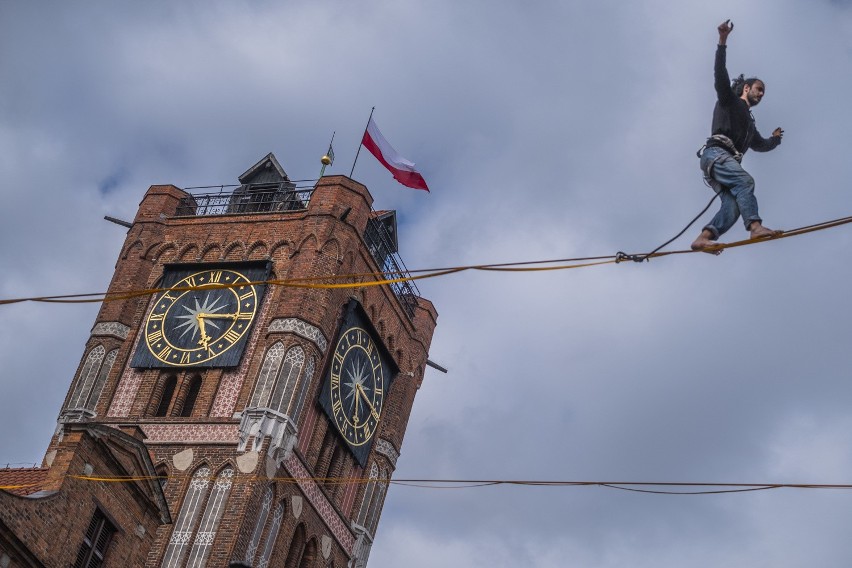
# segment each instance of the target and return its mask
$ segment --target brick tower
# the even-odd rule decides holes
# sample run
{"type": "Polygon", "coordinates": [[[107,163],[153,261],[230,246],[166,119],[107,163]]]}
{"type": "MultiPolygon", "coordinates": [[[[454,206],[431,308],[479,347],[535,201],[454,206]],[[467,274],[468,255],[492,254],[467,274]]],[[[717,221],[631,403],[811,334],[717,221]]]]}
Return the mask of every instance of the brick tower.
{"type": "Polygon", "coordinates": [[[21,566],[96,566],[101,557],[105,566],[142,565],[153,567],[215,566],[360,567],[366,565],[390,477],[396,465],[414,398],[422,380],[438,313],[409,283],[352,288],[316,287],[311,283],[335,283],[333,276],[399,270],[394,211],[372,211],[372,197],[364,186],[344,176],[325,177],[307,188],[292,182],[271,153],[243,174],[235,191],[194,196],[172,185],[152,186],[143,199],[120,254],[109,290],[119,297],[102,305],[59,417],[57,429],[41,470],[27,473],[41,481],[17,496],[0,490],[0,508],[21,514],[0,513],[0,552],[21,566]],[[61,548],[31,542],[32,521],[20,521],[31,508],[63,515],[56,493],[75,505],[61,548]],[[142,479],[124,483],[95,482],[91,478],[120,475],[142,479]],[[120,297],[125,290],[167,289],[153,296],[120,297]],[[269,279],[301,282],[305,287],[252,284],[269,279]]]}

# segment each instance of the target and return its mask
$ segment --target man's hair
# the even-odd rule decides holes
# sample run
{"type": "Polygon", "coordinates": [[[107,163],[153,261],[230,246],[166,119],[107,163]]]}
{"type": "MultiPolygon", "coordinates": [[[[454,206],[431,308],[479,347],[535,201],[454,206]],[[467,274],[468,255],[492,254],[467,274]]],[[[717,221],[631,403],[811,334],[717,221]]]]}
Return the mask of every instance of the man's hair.
{"type": "Polygon", "coordinates": [[[740,74],[737,78],[734,79],[731,86],[732,90],[737,97],[741,97],[745,86],[746,85],[752,87],[756,81],[764,82],[762,80],[756,77],[744,78],[744,74],[740,74]]]}

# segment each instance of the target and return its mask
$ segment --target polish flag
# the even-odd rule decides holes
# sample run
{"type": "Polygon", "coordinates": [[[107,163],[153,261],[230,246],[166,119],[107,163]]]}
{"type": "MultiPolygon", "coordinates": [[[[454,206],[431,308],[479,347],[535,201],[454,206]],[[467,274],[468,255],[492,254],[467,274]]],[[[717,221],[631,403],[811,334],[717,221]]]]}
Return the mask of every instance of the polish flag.
{"type": "Polygon", "coordinates": [[[429,191],[423,176],[415,169],[415,164],[409,160],[399,155],[396,151],[387,141],[379,130],[374,121],[370,118],[361,144],[366,147],[392,174],[399,183],[411,188],[429,191]]]}

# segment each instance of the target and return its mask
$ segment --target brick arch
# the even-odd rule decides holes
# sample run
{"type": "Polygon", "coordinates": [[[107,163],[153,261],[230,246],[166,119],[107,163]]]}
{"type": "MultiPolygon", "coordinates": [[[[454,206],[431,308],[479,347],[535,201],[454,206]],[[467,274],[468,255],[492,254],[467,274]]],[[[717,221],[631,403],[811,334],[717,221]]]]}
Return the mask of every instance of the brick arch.
{"type": "Polygon", "coordinates": [[[221,259],[221,248],[219,244],[215,243],[209,243],[202,248],[196,257],[201,260],[212,261],[221,259]]]}
{"type": "Polygon", "coordinates": [[[123,259],[127,259],[131,251],[138,246],[141,249],[143,246],[143,242],[138,239],[125,248],[120,258],[123,259]]]}
{"type": "Polygon", "coordinates": [[[278,250],[283,250],[283,254],[286,255],[291,245],[289,241],[285,240],[281,240],[274,243],[269,249],[269,256],[273,257],[280,251],[278,250]]]}
{"type": "Polygon", "coordinates": [[[140,254],[140,258],[147,259],[152,259],[156,258],[155,250],[163,244],[162,242],[158,242],[149,246],[141,256],[140,254]]]}
{"type": "Polygon", "coordinates": [[[300,252],[309,247],[312,247],[313,250],[318,250],[318,241],[315,235],[312,233],[302,240],[302,241],[296,249],[300,252]]]}
{"type": "Polygon", "coordinates": [[[246,245],[241,241],[234,241],[227,245],[222,253],[220,258],[224,260],[226,259],[231,260],[243,260],[245,257],[246,245]]]}
{"type": "Polygon", "coordinates": [[[328,256],[339,262],[342,260],[340,252],[341,249],[339,241],[333,238],[328,240],[324,243],[320,249],[320,253],[326,256],[328,256]]]}
{"type": "Polygon", "coordinates": [[[266,242],[261,240],[259,240],[254,242],[249,246],[245,255],[245,259],[256,258],[264,258],[271,255],[268,254],[269,248],[266,242]]]}
{"type": "Polygon", "coordinates": [[[163,244],[157,251],[154,256],[154,257],[160,261],[168,260],[177,257],[177,245],[173,242],[169,242],[163,244]]]}
{"type": "Polygon", "coordinates": [[[299,523],[295,529],[289,545],[287,555],[284,564],[284,568],[300,568],[300,565],[304,550],[306,546],[306,532],[304,523],[299,523]]]}
{"type": "Polygon", "coordinates": [[[201,257],[198,253],[198,247],[193,243],[189,243],[180,249],[177,255],[177,260],[185,260],[189,258],[191,260],[196,260],[201,257]],[[190,254],[195,251],[195,257],[191,257],[190,254]]]}

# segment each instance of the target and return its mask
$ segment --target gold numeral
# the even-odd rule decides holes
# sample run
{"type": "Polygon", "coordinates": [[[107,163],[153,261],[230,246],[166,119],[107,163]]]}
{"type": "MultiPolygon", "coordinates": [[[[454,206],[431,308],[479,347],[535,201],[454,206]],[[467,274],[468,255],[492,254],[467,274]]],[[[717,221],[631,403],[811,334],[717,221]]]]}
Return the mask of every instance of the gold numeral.
{"type": "Polygon", "coordinates": [[[168,346],[166,346],[156,355],[161,359],[165,359],[168,357],[172,350],[172,348],[168,346]]]}
{"type": "Polygon", "coordinates": [[[222,271],[215,271],[210,273],[210,282],[213,283],[219,283],[221,279],[222,275],[222,271]]]}
{"type": "Polygon", "coordinates": [[[240,300],[245,300],[253,296],[254,294],[253,290],[249,290],[251,291],[245,293],[245,294],[239,296],[240,300]]]}
{"type": "Polygon", "coordinates": [[[156,313],[151,313],[149,317],[150,322],[151,321],[159,321],[164,319],[165,314],[163,313],[158,314],[156,313]]]}
{"type": "Polygon", "coordinates": [[[254,314],[250,312],[246,313],[241,313],[237,315],[237,320],[244,320],[248,321],[252,319],[254,314]]]}
{"type": "Polygon", "coordinates": [[[173,301],[177,299],[177,298],[172,296],[167,293],[163,295],[162,300],[169,300],[173,301]]]}
{"type": "Polygon", "coordinates": [[[190,287],[194,287],[196,286],[196,282],[194,276],[190,276],[185,279],[186,286],[190,287]]]}
{"type": "Polygon", "coordinates": [[[225,340],[231,342],[229,343],[234,343],[238,340],[240,339],[240,334],[235,331],[232,329],[227,332],[223,336],[225,340]]]}
{"type": "Polygon", "coordinates": [[[190,362],[190,353],[188,352],[183,352],[181,355],[180,363],[182,364],[186,364],[190,362]]]}
{"type": "Polygon", "coordinates": [[[157,341],[162,338],[162,330],[157,330],[147,335],[147,339],[149,343],[153,343],[157,341]]]}

